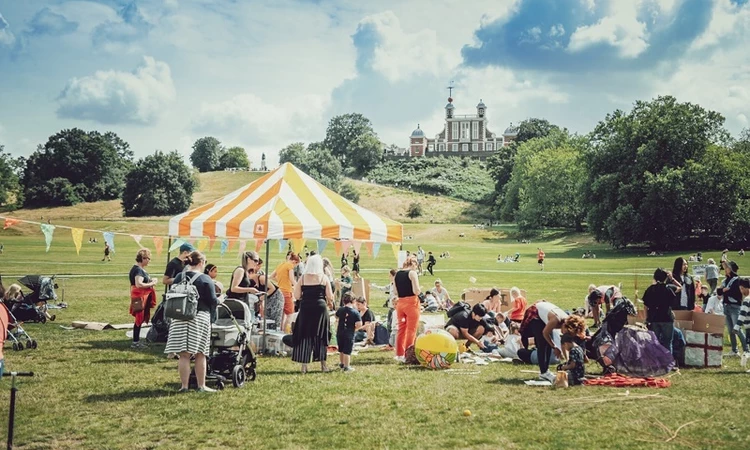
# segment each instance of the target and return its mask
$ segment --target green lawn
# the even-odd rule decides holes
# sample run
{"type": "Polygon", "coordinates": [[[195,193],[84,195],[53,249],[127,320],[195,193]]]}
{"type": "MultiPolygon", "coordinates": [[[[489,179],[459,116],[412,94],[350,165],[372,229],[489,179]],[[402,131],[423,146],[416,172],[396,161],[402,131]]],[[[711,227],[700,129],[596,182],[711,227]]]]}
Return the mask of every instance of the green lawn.
{"type": "MultiPolygon", "coordinates": [[[[128,237],[117,237],[113,262],[101,263],[103,244],[86,244],[77,256],[68,230],[57,230],[51,251],[45,254],[42,233],[19,236],[0,231],[6,252],[0,256],[0,271],[6,286],[18,275],[33,273],[64,275],[65,300],[71,306],[57,313],[57,322],[27,325],[28,332],[39,341],[39,349],[16,352],[4,346],[8,370],[34,370],[38,377],[20,380],[15,440],[18,448],[322,448],[749,448],[750,377],[735,359],[726,359],[723,369],[683,370],[673,377],[670,389],[623,390],[587,387],[558,390],[526,387],[521,381],[535,376],[521,371],[535,368],[498,363],[480,367],[459,364],[451,371],[435,372],[396,365],[390,352],[363,352],[352,359],[357,372],[299,375],[299,367],[287,358],[263,357],[258,362],[258,379],[241,389],[229,388],[215,395],[177,394],[176,361],[166,361],[158,344],[147,351],[132,351],[124,331],[67,331],[57,326],[80,320],[130,323],[127,274],[138,247],[128,237]],[[670,441],[674,431],[690,422],[670,441]],[[473,411],[470,417],[462,416],[465,409],[473,411]]],[[[581,306],[588,284],[623,283],[623,291],[632,297],[636,282],[643,292],[656,265],[671,267],[675,254],[647,259],[644,251],[614,252],[585,236],[550,232],[545,240],[526,245],[504,237],[504,233],[457,225],[406,225],[405,234],[415,238],[406,242],[405,250],[421,246],[438,254],[450,250],[451,259],[439,260],[435,270],[455,299],[465,287],[518,286],[527,290],[530,302],[545,298],[567,308],[581,306]],[[522,255],[520,264],[498,264],[495,258],[518,251],[522,255]],[[536,247],[541,245],[548,257],[543,273],[536,266],[536,247]],[[580,260],[584,250],[594,250],[597,260],[580,260]]],[[[391,249],[384,246],[376,259],[364,255],[361,265],[367,278],[380,285],[387,283],[387,270],[396,263],[391,249]]],[[[207,256],[220,267],[223,282],[237,263],[237,246],[222,258],[217,245],[207,256]]],[[[0,381],[0,440],[4,439],[10,386],[8,377],[0,381]]],[[[86,228],[138,232],[141,223],[91,223],[86,228]]],[[[161,275],[167,259],[164,254],[148,270],[161,275]]],[[[276,241],[271,244],[272,267],[281,257],[276,241]]],[[[376,312],[384,314],[382,294],[372,301],[376,312]]],[[[432,286],[433,277],[422,277],[423,286],[432,286]]],[[[718,257],[720,253],[703,249],[704,255],[718,257]]],[[[334,258],[332,242],[324,255],[334,258]]],[[[166,228],[166,224],[152,223],[152,229],[166,228]]],[[[589,365],[591,373],[600,373],[596,364],[589,365]]]]}

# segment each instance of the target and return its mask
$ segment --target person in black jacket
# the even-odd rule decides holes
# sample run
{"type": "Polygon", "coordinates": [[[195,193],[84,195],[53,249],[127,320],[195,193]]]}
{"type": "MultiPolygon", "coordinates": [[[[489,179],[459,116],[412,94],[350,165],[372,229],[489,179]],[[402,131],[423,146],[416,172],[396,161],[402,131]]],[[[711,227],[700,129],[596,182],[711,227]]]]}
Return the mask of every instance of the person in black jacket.
{"type": "Polygon", "coordinates": [[[674,309],[679,310],[685,310],[692,311],[695,306],[695,288],[693,279],[688,273],[689,266],[687,261],[682,256],[675,259],[672,272],[673,279],[677,282],[675,285],[682,288],[678,294],[678,301],[674,309]]]}
{"type": "Polygon", "coordinates": [[[730,334],[730,341],[732,348],[731,356],[738,356],[737,341],[738,336],[744,352],[748,352],[748,345],[747,338],[741,330],[734,331],[735,326],[738,322],[742,301],[742,296],[739,286],[739,277],[737,273],[739,269],[738,265],[733,261],[722,261],[725,272],[725,279],[717,289],[717,293],[723,296],[723,305],[726,324],[730,334]]]}
{"type": "Polygon", "coordinates": [[[670,273],[661,268],[657,268],[654,273],[654,279],[655,283],[648,287],[644,293],[643,300],[646,312],[646,321],[649,330],[653,331],[661,345],[672,353],[672,343],[674,332],[674,316],[672,312],[672,307],[677,304],[679,296],[672,287],[666,283],[673,283],[673,278],[670,273]]]}
{"type": "Polygon", "coordinates": [[[199,297],[196,317],[190,320],[174,320],[170,322],[168,338],[164,353],[177,353],[179,357],[178,369],[181,385],[179,392],[187,392],[189,383],[191,356],[195,355],[195,370],[198,392],[215,392],[215,390],[206,386],[205,382],[207,370],[207,357],[210,347],[211,317],[216,317],[216,308],[223,301],[217,297],[213,280],[204,273],[206,259],[202,252],[194,251],[188,255],[186,260],[187,268],[174,277],[174,284],[179,283],[186,277],[197,289],[199,297]]]}

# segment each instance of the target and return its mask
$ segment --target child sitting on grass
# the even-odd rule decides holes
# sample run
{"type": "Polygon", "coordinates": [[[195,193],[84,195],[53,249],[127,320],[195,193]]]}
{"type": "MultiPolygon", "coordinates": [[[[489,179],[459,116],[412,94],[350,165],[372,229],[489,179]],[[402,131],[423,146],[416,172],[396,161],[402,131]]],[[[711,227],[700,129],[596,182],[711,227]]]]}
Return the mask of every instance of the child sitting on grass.
{"type": "Polygon", "coordinates": [[[431,291],[427,291],[425,295],[424,301],[422,307],[423,305],[423,312],[428,312],[433,313],[438,311],[439,307],[438,301],[431,291]]]}
{"type": "Polygon", "coordinates": [[[583,382],[585,374],[584,357],[584,353],[582,348],[576,344],[575,337],[569,334],[563,334],[561,337],[561,344],[564,354],[568,354],[568,359],[567,363],[558,365],[557,369],[558,371],[562,370],[567,371],[569,385],[579,385],[583,382]]]}
{"type": "Polygon", "coordinates": [[[362,320],[358,310],[353,306],[354,298],[350,291],[342,296],[342,305],[336,312],[337,322],[338,322],[336,335],[340,357],[340,362],[339,367],[346,372],[354,371],[350,364],[352,351],[353,351],[355,329],[362,326],[362,320]]]}

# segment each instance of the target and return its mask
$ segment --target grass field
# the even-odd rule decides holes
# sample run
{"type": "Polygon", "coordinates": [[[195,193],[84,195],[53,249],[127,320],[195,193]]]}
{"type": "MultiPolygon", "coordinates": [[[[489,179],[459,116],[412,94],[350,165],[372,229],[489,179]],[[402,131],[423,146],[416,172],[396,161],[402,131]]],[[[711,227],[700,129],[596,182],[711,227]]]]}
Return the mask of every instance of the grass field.
{"type": "MultiPolygon", "coordinates": [[[[215,395],[193,393],[178,395],[176,362],[164,359],[162,344],[145,351],[132,351],[124,331],[68,331],[58,327],[77,320],[129,323],[127,273],[138,246],[128,237],[117,237],[113,262],[101,263],[102,245],[84,243],[80,256],[76,254],[68,231],[58,229],[50,252],[45,254],[42,233],[16,234],[0,231],[6,252],[0,256],[0,272],[7,287],[16,276],[29,273],[58,274],[69,308],[57,311],[57,322],[27,325],[27,330],[39,343],[39,349],[15,352],[5,345],[7,370],[33,370],[39,376],[20,381],[16,428],[17,448],[323,448],[748,448],[750,375],[740,368],[738,359],[725,359],[724,369],[683,370],[672,378],[672,388],[632,390],[627,398],[620,389],[585,387],[557,390],[526,387],[521,381],[535,376],[521,371],[535,368],[497,363],[487,366],[459,365],[455,371],[435,372],[396,365],[392,352],[362,352],[352,360],[357,372],[299,375],[299,367],[287,358],[261,357],[257,380],[240,389],[229,388],[215,395]],[[667,441],[680,426],[688,423],[673,440],[667,441]],[[471,418],[461,415],[466,408],[472,411],[471,418]]],[[[470,226],[407,224],[405,250],[421,246],[438,254],[448,249],[451,259],[439,259],[435,271],[455,298],[467,287],[518,286],[527,290],[530,301],[546,298],[566,308],[582,305],[588,284],[621,283],[626,294],[632,296],[636,283],[642,292],[656,266],[670,267],[675,255],[647,259],[643,251],[617,252],[591,242],[587,236],[550,231],[540,243],[520,244],[505,235],[511,228],[480,230],[470,226]],[[540,272],[535,262],[536,246],[543,246],[548,258],[545,270],[540,272]],[[495,263],[498,254],[522,253],[520,264],[495,263]],[[583,251],[591,249],[598,255],[596,260],[580,260],[583,251]]],[[[365,255],[361,263],[365,276],[378,285],[386,284],[387,270],[396,263],[391,248],[382,247],[376,259],[365,255]]],[[[218,244],[207,256],[220,267],[220,279],[226,283],[232,268],[237,264],[237,246],[221,258],[218,244]]],[[[86,228],[117,227],[121,232],[142,230],[142,222],[87,222],[86,228]]],[[[9,400],[9,378],[0,381],[0,435],[4,437],[4,412],[9,400]]],[[[167,255],[160,255],[148,269],[151,274],[162,274],[167,255]]],[[[282,258],[276,242],[271,242],[271,267],[282,258]]],[[[372,303],[377,314],[384,314],[383,297],[374,295],[372,303]]],[[[164,220],[147,220],[153,230],[166,229],[164,220]]],[[[432,286],[433,278],[425,275],[422,286],[432,286]]],[[[703,249],[704,255],[717,257],[719,252],[703,249]]],[[[332,244],[324,254],[334,259],[332,244]]],[[[594,363],[587,368],[599,374],[594,363]]]]}

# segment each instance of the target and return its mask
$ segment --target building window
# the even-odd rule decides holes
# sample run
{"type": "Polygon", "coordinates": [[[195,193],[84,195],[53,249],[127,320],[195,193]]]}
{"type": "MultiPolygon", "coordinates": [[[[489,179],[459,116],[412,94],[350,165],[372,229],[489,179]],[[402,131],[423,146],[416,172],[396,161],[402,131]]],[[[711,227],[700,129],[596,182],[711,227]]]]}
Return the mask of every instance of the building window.
{"type": "Polygon", "coordinates": [[[430,152],[434,151],[434,146],[433,144],[429,144],[428,147],[428,151],[430,151],[430,152]]]}
{"type": "Polygon", "coordinates": [[[474,140],[479,139],[479,122],[472,122],[472,139],[474,140]]]}
{"type": "Polygon", "coordinates": [[[441,152],[445,151],[445,144],[441,143],[439,144],[438,145],[438,150],[441,152]]]}
{"type": "Polygon", "coordinates": [[[458,139],[459,129],[459,124],[458,122],[454,122],[453,121],[452,126],[451,140],[456,140],[458,139]]]}
{"type": "Polygon", "coordinates": [[[478,143],[473,143],[472,146],[472,150],[473,152],[477,152],[478,150],[478,143]]]}
{"type": "Polygon", "coordinates": [[[469,136],[470,122],[461,122],[461,139],[469,139],[469,136]]]}
{"type": "Polygon", "coordinates": [[[469,148],[468,144],[462,144],[462,151],[467,152],[469,148]]]}
{"type": "Polygon", "coordinates": [[[457,152],[458,150],[458,144],[454,143],[453,145],[452,143],[452,150],[453,152],[457,152]]]}
{"type": "Polygon", "coordinates": [[[489,151],[493,151],[493,144],[491,143],[487,143],[486,146],[486,150],[489,151]]]}

